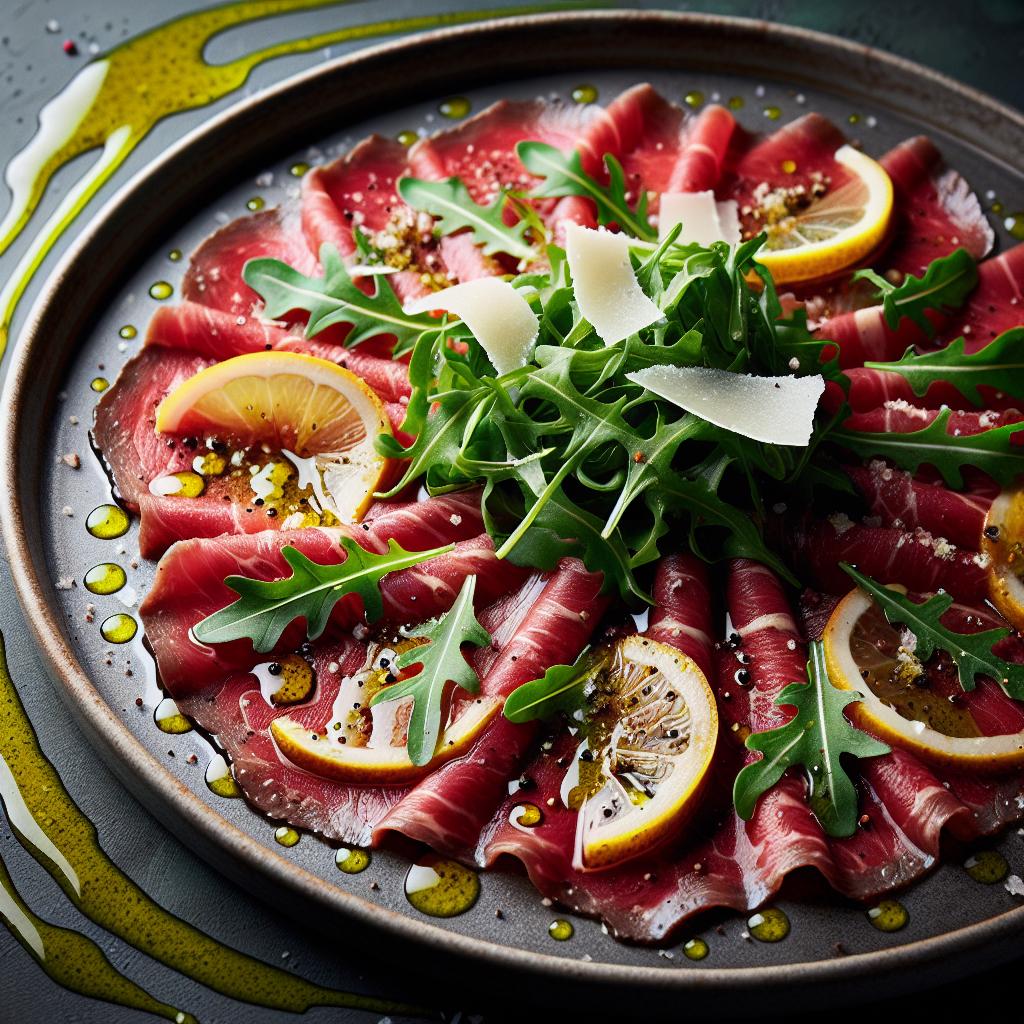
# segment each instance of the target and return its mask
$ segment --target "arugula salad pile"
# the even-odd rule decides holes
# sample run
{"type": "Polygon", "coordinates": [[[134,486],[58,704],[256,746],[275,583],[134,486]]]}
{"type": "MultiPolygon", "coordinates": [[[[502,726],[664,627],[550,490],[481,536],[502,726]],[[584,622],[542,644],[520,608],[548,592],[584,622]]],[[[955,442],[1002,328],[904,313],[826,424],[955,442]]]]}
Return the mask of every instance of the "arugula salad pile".
{"type": "MultiPolygon", "coordinates": [[[[583,172],[578,156],[532,141],[519,146],[519,158],[540,183],[530,194],[502,193],[488,206],[475,204],[463,182],[403,179],[398,188],[404,202],[435,217],[435,233],[470,232],[477,247],[518,269],[506,278],[538,318],[539,336],[526,364],[501,375],[464,321],[404,309],[389,281],[387,258],[356,228],[361,275],[374,283],[368,293],[330,245],[321,250],[321,274],[312,278],[272,258],[249,261],[244,280],[262,297],[267,319],[304,310],[310,338],[334,324],[349,324],[348,347],[383,333],[395,337],[394,356],[409,354],[412,390],[402,430],[415,438],[407,448],[389,434],[377,439],[380,453],[406,462],[403,475],[384,499],[418,484],[432,494],[480,486],[486,527],[499,557],[544,571],[575,554],[632,608],[649,602],[647,569],[684,537],[691,550],[708,561],[741,555],[765,563],[794,585],[798,582],[783,556],[766,542],[765,525],[773,502],[808,500],[821,489],[852,490],[837,461],[842,454],[883,458],[911,472],[928,463],[954,488],[963,487],[963,467],[976,466],[1005,486],[1021,472],[1021,457],[1009,441],[1015,425],[963,437],[947,431],[948,409],[923,430],[911,433],[862,433],[840,426],[850,411],[843,403],[834,416],[818,415],[806,447],[761,442],[701,418],[630,378],[651,367],[698,367],[756,376],[821,375],[830,388],[849,389],[832,342],[811,332],[804,311],[785,316],[770,274],[757,260],[764,234],[735,246],[683,244],[678,226],[659,241],[643,200],[630,204],[621,167],[608,156],[609,183],[605,185],[583,172]],[[660,309],[661,319],[608,346],[581,313],[565,251],[552,243],[530,201],[571,195],[593,199],[601,222],[629,238],[629,259],[642,291],[660,309]],[[502,212],[511,204],[520,215],[515,225],[506,225],[502,212]]],[[[778,699],[796,714],[782,729],[751,736],[748,745],[766,755],[737,778],[736,805],[744,817],[791,763],[827,780],[811,795],[812,805],[829,833],[846,836],[854,830],[855,794],[839,756],[873,756],[888,749],[849,724],[841,709],[858,695],[833,689],[819,648],[813,647],[807,683],[788,687],[778,699]]],[[[240,599],[196,626],[196,639],[210,643],[249,635],[260,652],[270,650],[287,624],[304,615],[311,640],[322,633],[333,604],[348,592],[361,594],[369,621],[380,615],[379,580],[383,575],[440,552],[370,554],[347,542],[348,561],[321,567],[286,547],[293,576],[270,583],[228,578],[240,599]]],[[[410,651],[403,662],[420,670],[377,700],[414,696],[408,746],[415,764],[429,762],[438,735],[444,687],[450,681],[474,693],[478,681],[459,652],[463,643],[486,643],[465,589],[450,614],[418,633],[444,648],[434,656],[410,651]]],[[[979,384],[1024,399],[1024,364],[1014,356],[1024,332],[1016,328],[968,355],[962,338],[947,347],[867,366],[902,375],[919,396],[937,379],[953,384],[969,403],[980,403],[979,384]]],[[[927,313],[955,311],[978,281],[973,258],[959,249],[897,286],[867,270],[891,327],[907,316],[931,331],[927,313]]],[[[920,607],[850,570],[894,622],[923,624],[930,644],[955,656],[965,690],[993,669],[992,636],[966,638],[939,625],[939,597],[920,607]]],[[[580,706],[585,675],[579,667],[556,666],[508,699],[506,714],[517,722],[580,706]]],[[[1013,696],[1023,696],[1024,680],[1000,664],[1013,696]]]]}

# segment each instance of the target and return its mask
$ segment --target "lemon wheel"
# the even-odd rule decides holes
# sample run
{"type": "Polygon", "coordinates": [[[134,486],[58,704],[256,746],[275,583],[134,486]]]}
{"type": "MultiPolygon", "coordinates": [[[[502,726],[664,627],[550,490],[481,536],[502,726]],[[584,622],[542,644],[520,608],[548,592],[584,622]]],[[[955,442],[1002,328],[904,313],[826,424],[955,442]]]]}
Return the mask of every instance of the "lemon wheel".
{"type": "Polygon", "coordinates": [[[983,551],[988,557],[989,591],[991,600],[1006,619],[1019,630],[1024,630],[1024,490],[1018,489],[1003,492],[993,503],[988,513],[983,538],[983,551]]]}
{"type": "Polygon", "coordinates": [[[834,155],[835,161],[850,173],[850,179],[801,209],[790,209],[782,199],[770,203],[762,211],[762,221],[769,238],[757,258],[770,270],[776,284],[796,283],[823,277],[853,265],[868,255],[881,243],[887,232],[893,205],[893,185],[885,169],[871,157],[845,144],[834,155]]]}
{"type": "Polygon", "coordinates": [[[913,654],[913,639],[890,625],[874,601],[860,589],[855,589],[839,602],[825,628],[823,639],[830,680],[839,688],[859,691],[864,699],[849,706],[850,717],[859,725],[892,745],[908,750],[931,762],[965,767],[975,770],[999,770],[1024,764],[1024,733],[984,736],[965,701],[952,701],[935,687],[929,677],[942,670],[936,663],[922,664],[913,654]]]}
{"type": "Polygon", "coordinates": [[[392,470],[390,461],[377,453],[373,443],[377,435],[390,432],[390,424],[381,400],[358,376],[332,362],[298,353],[258,352],[235,357],[212,365],[180,384],[164,398],[157,410],[156,431],[200,437],[212,435],[239,445],[266,445],[275,450],[294,453],[298,458],[313,458],[336,508],[338,518],[348,522],[360,519],[392,470]]]}
{"type": "Polygon", "coordinates": [[[575,858],[576,866],[587,870],[605,868],[640,855],[679,832],[695,808],[715,750],[718,730],[718,715],[714,696],[703,673],[690,658],[669,646],[634,635],[618,643],[594,664],[598,698],[588,722],[588,737],[563,789],[563,799],[578,810],[575,858]]]}

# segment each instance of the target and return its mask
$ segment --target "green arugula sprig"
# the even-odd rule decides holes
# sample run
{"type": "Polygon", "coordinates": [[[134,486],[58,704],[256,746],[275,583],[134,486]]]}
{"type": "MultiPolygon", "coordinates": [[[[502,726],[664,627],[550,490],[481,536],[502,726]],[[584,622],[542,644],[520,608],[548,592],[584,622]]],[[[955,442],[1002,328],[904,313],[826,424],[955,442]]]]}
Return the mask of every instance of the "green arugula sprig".
{"type": "Polygon", "coordinates": [[[549,667],[542,677],[520,684],[506,699],[503,712],[506,718],[516,724],[550,718],[560,712],[572,714],[584,704],[587,686],[594,678],[606,659],[586,648],[572,665],[559,664],[549,667]]]}
{"type": "Polygon", "coordinates": [[[373,622],[383,614],[383,602],[378,583],[386,574],[420,564],[428,559],[452,550],[454,544],[425,551],[407,552],[391,538],[386,552],[380,554],[366,550],[349,537],[342,537],[339,542],[347,557],[339,564],[324,565],[314,562],[293,546],[280,549],[293,574],[282,579],[268,581],[228,575],[224,583],[238,595],[238,600],[203,619],[193,627],[193,636],[205,645],[250,638],[257,653],[266,653],[273,649],[288,626],[297,619],[305,618],[307,639],[315,639],[323,633],[335,604],[344,596],[354,594],[361,598],[367,621],[373,622]]]}
{"type": "Polygon", "coordinates": [[[781,727],[749,735],[745,743],[748,749],[762,753],[762,758],[745,766],[734,781],[734,803],[739,817],[748,821],[753,815],[758,799],[775,785],[790,767],[798,764],[804,769],[808,786],[808,803],[826,834],[836,837],[851,836],[856,829],[858,804],[857,791],[842,762],[843,755],[862,759],[887,754],[890,748],[853,726],[844,715],[844,708],[863,698],[855,691],[837,689],[829,679],[822,643],[811,642],[807,667],[808,683],[794,682],[785,687],[774,702],[777,706],[794,708],[795,715],[781,727]]]}
{"type": "Polygon", "coordinates": [[[434,757],[442,727],[442,714],[446,695],[452,683],[473,694],[479,690],[479,676],[462,652],[463,645],[471,644],[480,648],[490,643],[491,637],[476,619],[473,606],[476,576],[468,576],[450,610],[432,623],[414,628],[416,636],[425,638],[427,642],[399,653],[392,667],[399,672],[418,665],[419,669],[414,675],[379,690],[370,701],[370,707],[410,697],[414,700],[408,727],[407,749],[411,762],[419,767],[426,764],[434,757]]]}
{"type": "Polygon", "coordinates": [[[266,318],[279,320],[292,311],[302,310],[309,314],[305,332],[309,338],[336,324],[348,324],[351,328],[345,340],[346,346],[352,347],[369,338],[389,334],[396,337],[395,356],[408,351],[424,331],[438,331],[438,322],[428,314],[406,314],[385,275],[375,275],[375,292],[369,295],[362,291],[351,278],[336,248],[328,243],[321,247],[320,258],[322,274],[311,278],[277,259],[263,258],[248,260],[243,269],[243,280],[264,299],[266,318]]]}
{"type": "Polygon", "coordinates": [[[524,235],[530,225],[522,218],[512,227],[504,223],[503,214],[507,201],[507,195],[502,191],[489,206],[483,206],[476,203],[460,179],[454,177],[441,181],[431,181],[413,178],[401,178],[397,185],[398,194],[411,208],[429,213],[436,218],[435,230],[444,235],[450,235],[467,228],[472,233],[475,244],[481,246],[484,254],[506,253],[520,260],[530,261],[538,255],[524,235]]]}
{"type": "Polygon", "coordinates": [[[947,314],[960,307],[977,284],[978,276],[976,261],[966,249],[958,248],[946,256],[933,261],[921,277],[907,275],[900,285],[895,285],[869,268],[854,273],[854,280],[867,280],[876,286],[883,305],[884,316],[890,328],[895,329],[903,317],[909,317],[930,336],[936,331],[926,314],[932,312],[947,314]]]}
{"type": "Polygon", "coordinates": [[[998,683],[1007,695],[1016,700],[1024,700],[1024,665],[1007,662],[993,652],[993,646],[1010,635],[1010,628],[996,628],[968,634],[956,632],[942,624],[941,619],[953,604],[953,596],[938,592],[923,602],[915,602],[900,592],[881,585],[846,563],[840,563],[841,567],[881,609],[890,624],[903,626],[915,635],[916,641],[913,654],[923,662],[937,651],[945,651],[956,666],[961,687],[966,691],[974,690],[978,677],[989,677],[998,683]]]}
{"type": "Polygon", "coordinates": [[[923,465],[935,466],[949,487],[960,489],[964,486],[963,469],[972,467],[982,470],[1003,486],[1011,486],[1024,472],[1024,450],[1018,441],[1024,440],[1024,423],[1013,423],[987,429],[975,434],[955,434],[946,429],[953,411],[945,407],[925,428],[910,432],[860,432],[842,428],[833,430],[828,438],[864,458],[886,458],[901,468],[915,472],[923,465]]]}
{"type": "Polygon", "coordinates": [[[979,390],[982,385],[1016,399],[1024,399],[1024,328],[1016,327],[1004,332],[980,349],[967,354],[965,338],[959,337],[944,347],[919,353],[911,346],[897,362],[865,362],[865,367],[900,375],[907,381],[916,396],[923,397],[934,382],[943,382],[952,385],[969,402],[979,407],[985,407],[986,401],[979,390]]]}
{"type": "Polygon", "coordinates": [[[615,224],[633,237],[646,241],[654,241],[658,235],[648,221],[646,192],[640,195],[635,206],[630,206],[626,196],[625,176],[620,163],[611,155],[606,153],[604,160],[609,176],[609,185],[603,185],[583,170],[579,152],[574,150],[566,153],[546,143],[534,141],[524,141],[517,144],[516,151],[521,162],[530,173],[544,180],[531,191],[531,198],[552,198],[579,196],[591,199],[596,205],[599,223],[603,225],[615,224]]]}

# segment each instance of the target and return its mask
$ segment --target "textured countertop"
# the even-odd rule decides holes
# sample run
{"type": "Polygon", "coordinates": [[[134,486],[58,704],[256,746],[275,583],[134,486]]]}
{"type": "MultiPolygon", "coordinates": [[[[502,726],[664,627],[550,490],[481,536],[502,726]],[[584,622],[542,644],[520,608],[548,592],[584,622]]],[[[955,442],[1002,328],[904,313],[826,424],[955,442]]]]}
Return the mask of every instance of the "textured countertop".
{"type": "MultiPolygon", "coordinates": [[[[456,979],[443,989],[416,975],[414,964],[381,966],[361,948],[356,934],[340,934],[329,939],[274,912],[211,870],[126,794],[73,724],[42,667],[12,591],[6,560],[0,561],[0,621],[12,673],[44,749],[80,806],[97,825],[103,846],[128,875],[171,912],[233,946],[326,986],[451,1007],[460,1005],[456,979]]],[[[880,4],[871,0],[735,0],[717,3],[623,4],[752,16],[821,30],[898,53],[944,72],[1019,106],[1024,106],[1024,80],[1019,72],[1024,49],[1024,6],[1017,0],[880,4]]],[[[0,165],[4,165],[34,134],[38,112],[90,57],[159,22],[208,4],[195,0],[47,0],[0,0],[0,165]],[[65,54],[64,40],[73,40],[79,54],[65,54]]],[[[185,979],[102,932],[71,908],[52,880],[22,849],[0,814],[0,851],[26,901],[46,920],[78,929],[93,938],[117,967],[163,1000],[189,1009],[203,1021],[273,1022],[289,1016],[236,1003],[185,979]]],[[[30,1024],[47,1021],[113,1024],[148,1017],[72,994],[52,983],[5,929],[0,929],[0,1020],[30,1024]]],[[[231,59],[268,42],[351,24],[486,4],[393,1],[356,3],[303,13],[235,29],[217,41],[215,60],[231,59]]],[[[148,136],[92,204],[91,210],[175,139],[237,99],[350,48],[336,47],[257,66],[246,86],[216,104],[166,119],[148,136]]],[[[886,1011],[973,1010],[962,986],[912,999],[886,1002],[886,1011]]],[[[1013,997],[1016,972],[1012,964],[985,979],[983,989],[991,1006],[1013,997]]],[[[46,217],[76,177],[73,166],[58,174],[40,212],[46,217]]],[[[309,1012],[311,1021],[377,1021],[378,1017],[353,1011],[320,1009],[309,1012]]],[[[508,999],[469,1009],[489,1022],[503,1018],[508,999]]],[[[0,259],[0,282],[8,276],[22,252],[17,244],[0,259]]],[[[527,1014],[528,994],[516,993],[519,1020],[527,1014]]]]}

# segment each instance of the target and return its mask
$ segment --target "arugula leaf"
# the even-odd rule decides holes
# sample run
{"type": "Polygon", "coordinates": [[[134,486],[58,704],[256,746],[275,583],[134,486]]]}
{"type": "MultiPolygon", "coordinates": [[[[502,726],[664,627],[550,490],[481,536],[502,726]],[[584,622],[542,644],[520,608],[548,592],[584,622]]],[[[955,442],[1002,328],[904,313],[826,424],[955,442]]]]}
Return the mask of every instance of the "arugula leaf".
{"type": "Polygon", "coordinates": [[[900,592],[881,585],[846,563],[840,563],[840,567],[878,604],[890,624],[904,626],[914,634],[916,641],[913,654],[924,662],[938,650],[944,650],[957,666],[960,684],[965,691],[974,690],[977,676],[986,676],[996,681],[1011,698],[1024,701],[1024,665],[1007,662],[992,651],[994,645],[1012,633],[1009,628],[999,628],[968,634],[953,631],[941,623],[941,618],[953,603],[953,597],[947,593],[938,593],[920,603],[911,600],[900,592]]]}
{"type": "Polygon", "coordinates": [[[610,154],[605,154],[604,161],[609,173],[609,185],[605,186],[583,171],[579,151],[565,153],[546,143],[535,141],[522,141],[515,146],[518,157],[530,174],[546,179],[529,194],[534,198],[550,198],[572,196],[582,196],[593,200],[596,204],[599,223],[603,225],[614,223],[634,237],[648,241],[656,241],[656,235],[647,218],[647,197],[645,192],[639,199],[635,207],[631,207],[626,198],[625,176],[621,164],[610,154]]]}
{"type": "Polygon", "coordinates": [[[549,667],[542,677],[522,684],[510,693],[504,704],[504,716],[514,723],[521,723],[551,717],[560,711],[571,714],[584,705],[586,686],[603,664],[604,659],[585,649],[572,665],[559,664],[549,667]]]}
{"type": "Polygon", "coordinates": [[[267,581],[232,575],[225,578],[225,584],[239,596],[238,600],[203,619],[193,627],[193,634],[200,643],[211,644],[246,638],[252,639],[254,652],[265,653],[272,650],[287,627],[298,618],[305,618],[307,639],[315,639],[323,633],[334,605],[345,595],[355,594],[361,597],[366,618],[371,622],[383,615],[383,603],[379,588],[381,578],[391,572],[411,567],[451,550],[454,545],[413,552],[404,550],[391,538],[383,555],[366,550],[349,537],[338,540],[348,557],[339,564],[324,565],[314,562],[293,546],[284,546],[280,551],[293,572],[286,578],[267,581]]]}
{"type": "Polygon", "coordinates": [[[418,665],[419,669],[413,676],[382,688],[371,698],[370,707],[412,696],[414,704],[408,727],[407,749],[411,761],[418,766],[426,765],[433,758],[441,732],[442,706],[450,682],[473,694],[479,690],[479,677],[462,652],[462,646],[469,643],[481,648],[491,642],[490,634],[477,622],[473,607],[476,576],[468,576],[450,610],[427,626],[416,626],[415,635],[425,637],[428,642],[400,653],[395,660],[395,668],[402,670],[418,665]]]}
{"type": "Polygon", "coordinates": [[[856,830],[858,802],[856,789],[842,763],[842,754],[864,759],[889,753],[890,748],[853,726],[845,717],[844,708],[863,698],[855,691],[837,689],[829,680],[822,643],[813,640],[807,665],[808,683],[794,682],[785,687],[776,700],[775,705],[793,707],[796,713],[788,722],[774,729],[752,734],[746,740],[747,749],[763,753],[763,758],[745,766],[736,777],[734,785],[734,803],[738,814],[746,821],[752,817],[759,797],[775,785],[789,767],[798,764],[804,768],[809,791],[808,801],[813,812],[827,834],[836,837],[850,836],[856,830]]]}
{"type": "Polygon", "coordinates": [[[501,192],[489,207],[476,204],[466,187],[458,177],[452,177],[442,181],[431,181],[413,178],[401,178],[397,184],[397,190],[402,199],[413,209],[425,211],[437,218],[443,234],[448,235],[467,228],[472,232],[476,244],[481,245],[485,255],[503,252],[522,260],[531,260],[537,255],[524,236],[528,226],[523,220],[512,226],[504,224],[503,213],[506,203],[506,195],[501,192]]]}
{"type": "Polygon", "coordinates": [[[427,313],[412,315],[405,313],[386,276],[375,276],[375,292],[369,296],[357,286],[350,276],[337,249],[332,244],[321,246],[320,259],[323,272],[321,277],[309,277],[277,259],[260,258],[248,260],[243,269],[243,279],[264,301],[266,318],[279,319],[291,311],[302,310],[309,313],[305,334],[309,338],[337,323],[349,324],[351,328],[344,345],[352,347],[369,338],[390,334],[396,337],[395,355],[409,351],[421,333],[438,331],[438,322],[427,313]]]}
{"type": "Polygon", "coordinates": [[[1018,399],[1024,399],[1024,328],[1016,327],[1004,332],[982,348],[972,353],[965,353],[966,338],[959,337],[943,348],[918,353],[911,346],[897,362],[865,362],[865,367],[898,374],[906,379],[916,396],[924,396],[933,382],[941,381],[953,385],[964,398],[982,408],[987,404],[978,389],[983,385],[1018,399]]]}
{"type": "Polygon", "coordinates": [[[854,274],[854,280],[865,279],[877,286],[882,301],[884,316],[890,328],[895,329],[903,316],[909,317],[931,337],[934,333],[934,327],[925,314],[929,310],[941,313],[948,313],[960,307],[977,284],[978,277],[976,261],[966,249],[958,248],[948,255],[934,260],[920,278],[909,274],[897,287],[872,270],[862,270],[854,274]]]}
{"type": "Polygon", "coordinates": [[[906,433],[859,432],[842,429],[833,430],[827,438],[865,458],[885,457],[900,467],[915,472],[923,464],[932,465],[939,471],[947,485],[959,489],[963,487],[963,468],[968,465],[983,470],[1004,487],[1014,483],[1024,471],[1024,449],[1013,437],[1019,434],[1024,441],[1024,423],[1013,423],[976,434],[952,434],[945,428],[953,411],[945,407],[924,429],[906,433]]]}

